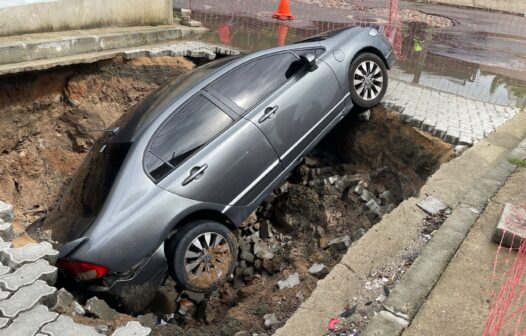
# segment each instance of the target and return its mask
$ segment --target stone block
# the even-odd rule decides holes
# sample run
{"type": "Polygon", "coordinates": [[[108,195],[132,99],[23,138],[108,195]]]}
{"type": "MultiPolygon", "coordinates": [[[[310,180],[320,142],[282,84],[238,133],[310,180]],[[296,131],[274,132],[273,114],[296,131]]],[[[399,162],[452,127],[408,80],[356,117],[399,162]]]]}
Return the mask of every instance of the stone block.
{"type": "Polygon", "coordinates": [[[35,262],[40,259],[45,259],[51,264],[55,264],[58,255],[58,251],[53,249],[52,245],[47,242],[43,242],[39,243],[33,243],[17,248],[10,248],[0,251],[0,261],[4,264],[14,269],[23,265],[23,264],[35,262]]]}
{"type": "Polygon", "coordinates": [[[68,316],[64,315],[60,315],[55,321],[50,323],[46,325],[42,328],[42,332],[50,336],[100,336],[105,335],[96,331],[95,327],[84,325],[74,322],[72,318],[68,316]]]}
{"type": "Polygon", "coordinates": [[[0,336],[22,336],[35,335],[41,327],[48,323],[52,321],[56,318],[58,314],[53,312],[49,312],[47,308],[43,305],[39,305],[34,308],[28,311],[21,314],[8,327],[4,329],[0,329],[0,336]]]}
{"type": "Polygon", "coordinates": [[[126,324],[126,326],[118,328],[112,335],[113,336],[146,336],[150,334],[151,330],[150,328],[144,327],[138,322],[136,321],[131,321],[126,324]]]}
{"type": "Polygon", "coordinates": [[[12,273],[5,274],[0,276],[0,288],[11,292],[15,291],[24,286],[31,284],[37,280],[42,280],[52,285],[55,283],[57,275],[57,268],[51,265],[45,260],[41,259],[33,263],[24,264],[12,273]]]}
{"type": "Polygon", "coordinates": [[[85,307],[88,312],[97,317],[103,320],[112,320],[118,317],[118,312],[111,308],[105,301],[101,300],[96,297],[93,297],[87,301],[85,307]]]}
{"type": "Polygon", "coordinates": [[[505,247],[519,248],[524,238],[526,238],[526,203],[515,206],[510,203],[506,203],[503,210],[493,236],[493,241],[498,244],[500,244],[505,247]]]}
{"type": "Polygon", "coordinates": [[[40,303],[47,303],[51,301],[56,292],[56,288],[50,286],[41,280],[37,280],[32,284],[22,288],[16,292],[8,299],[0,301],[0,314],[3,316],[12,318],[17,316],[22,312],[30,309],[40,303]]]}

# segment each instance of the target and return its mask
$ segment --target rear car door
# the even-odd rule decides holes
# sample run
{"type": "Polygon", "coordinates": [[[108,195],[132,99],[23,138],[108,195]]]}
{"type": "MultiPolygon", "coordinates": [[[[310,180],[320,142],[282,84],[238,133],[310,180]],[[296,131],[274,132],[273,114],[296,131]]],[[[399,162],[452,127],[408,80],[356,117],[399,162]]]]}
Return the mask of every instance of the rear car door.
{"type": "Polygon", "coordinates": [[[246,205],[251,203],[250,190],[267,184],[282,171],[275,152],[258,128],[246,120],[236,118],[233,112],[226,113],[227,107],[203,93],[193,97],[164,123],[156,133],[145,156],[145,169],[160,187],[183,197],[195,200],[225,205],[246,205]]]}
{"type": "Polygon", "coordinates": [[[217,92],[228,99],[244,111],[248,111],[244,118],[251,121],[262,131],[273,146],[282,163],[283,167],[287,167],[297,159],[329,123],[341,112],[342,108],[332,108],[339,104],[343,107],[343,92],[334,73],[326,63],[318,59],[318,68],[310,72],[299,56],[309,53],[316,55],[317,49],[300,50],[277,53],[254,60],[224,76],[211,85],[210,89],[217,92]]]}

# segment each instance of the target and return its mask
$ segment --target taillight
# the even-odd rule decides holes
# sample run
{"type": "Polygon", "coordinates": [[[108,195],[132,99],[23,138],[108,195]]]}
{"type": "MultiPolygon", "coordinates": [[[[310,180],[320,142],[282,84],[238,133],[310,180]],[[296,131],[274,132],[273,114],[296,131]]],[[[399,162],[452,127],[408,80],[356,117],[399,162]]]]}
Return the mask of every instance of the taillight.
{"type": "Polygon", "coordinates": [[[108,268],[98,265],[85,262],[65,260],[59,260],[57,263],[59,267],[64,269],[68,271],[76,279],[82,281],[88,281],[98,279],[104,276],[108,272],[108,268]]]}

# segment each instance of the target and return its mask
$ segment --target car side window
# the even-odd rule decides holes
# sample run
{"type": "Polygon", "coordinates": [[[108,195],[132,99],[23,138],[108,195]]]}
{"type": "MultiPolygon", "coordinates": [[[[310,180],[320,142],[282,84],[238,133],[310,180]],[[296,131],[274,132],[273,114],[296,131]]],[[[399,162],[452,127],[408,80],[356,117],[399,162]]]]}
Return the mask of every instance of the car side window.
{"type": "Polygon", "coordinates": [[[161,179],[213,138],[230,125],[234,121],[227,114],[200,94],[192,99],[169,119],[156,134],[145,157],[145,168],[152,178],[157,181],[161,179]]]}
{"type": "Polygon", "coordinates": [[[303,62],[291,53],[287,52],[273,55],[254,60],[247,63],[222,76],[209,87],[225,96],[244,110],[248,110],[283,84],[303,67],[303,62]]]}

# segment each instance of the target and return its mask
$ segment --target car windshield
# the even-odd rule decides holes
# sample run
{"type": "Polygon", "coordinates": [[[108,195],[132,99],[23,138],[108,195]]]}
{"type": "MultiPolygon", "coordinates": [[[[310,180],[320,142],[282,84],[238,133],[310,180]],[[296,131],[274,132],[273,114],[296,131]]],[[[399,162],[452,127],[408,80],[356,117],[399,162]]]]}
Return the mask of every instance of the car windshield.
{"type": "Polygon", "coordinates": [[[124,160],[131,146],[131,143],[117,143],[105,142],[113,137],[109,135],[96,142],[92,149],[78,170],[71,183],[68,189],[61,199],[57,213],[59,218],[49,219],[47,220],[63,221],[62,225],[56,226],[61,228],[62,232],[54,232],[54,238],[61,243],[78,238],[88,227],[99,213],[103,206],[115,181],[124,160]]]}

